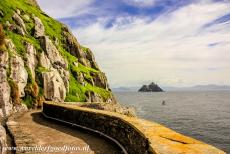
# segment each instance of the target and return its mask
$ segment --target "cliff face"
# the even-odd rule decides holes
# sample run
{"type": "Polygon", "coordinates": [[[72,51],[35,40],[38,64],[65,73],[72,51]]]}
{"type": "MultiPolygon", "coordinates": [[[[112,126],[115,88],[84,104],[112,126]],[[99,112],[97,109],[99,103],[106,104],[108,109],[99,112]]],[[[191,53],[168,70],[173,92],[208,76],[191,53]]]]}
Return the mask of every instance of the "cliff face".
{"type": "Polygon", "coordinates": [[[71,102],[116,102],[109,87],[106,76],[99,68],[96,62],[93,54],[91,50],[80,45],[77,40],[68,28],[63,24],[53,19],[41,11],[35,0],[0,0],[0,22],[3,27],[2,34],[5,33],[5,36],[0,34],[0,102],[1,116],[7,115],[21,107],[23,103],[30,107],[40,106],[43,101],[46,100],[60,102],[66,101],[71,102]]]}

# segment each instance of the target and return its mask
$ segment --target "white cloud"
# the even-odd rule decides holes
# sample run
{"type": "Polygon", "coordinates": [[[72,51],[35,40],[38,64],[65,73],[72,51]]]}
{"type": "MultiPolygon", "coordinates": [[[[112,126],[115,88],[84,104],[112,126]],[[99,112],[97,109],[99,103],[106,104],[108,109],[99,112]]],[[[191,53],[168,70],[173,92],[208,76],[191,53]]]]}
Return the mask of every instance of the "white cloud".
{"type": "Polygon", "coordinates": [[[136,6],[141,7],[139,6],[144,7],[149,7],[155,4],[156,0],[123,0],[124,2],[130,5],[136,6]]]}
{"type": "Polygon", "coordinates": [[[84,13],[88,10],[84,9],[94,0],[67,0],[69,1],[63,0],[38,0],[38,2],[41,8],[51,16],[55,18],[63,18],[75,16],[82,13],[84,13]]]}
{"type": "MultiPolygon", "coordinates": [[[[173,12],[164,14],[154,21],[146,24],[145,19],[132,18],[132,23],[124,25],[120,27],[120,23],[109,29],[105,29],[99,22],[89,26],[76,29],[74,31],[80,43],[89,47],[94,51],[96,58],[103,70],[107,74],[112,86],[119,86],[139,84],[144,81],[156,81],[166,85],[182,85],[214,83],[221,84],[230,84],[230,53],[229,55],[230,43],[225,41],[230,40],[230,31],[229,24],[225,24],[215,25],[204,30],[200,30],[203,25],[229,12],[230,6],[226,4],[206,2],[195,3],[179,9],[173,12]],[[208,47],[209,43],[224,42],[213,47],[208,47]]],[[[121,17],[117,21],[117,23],[123,20],[130,20],[131,17],[121,17]]]]}

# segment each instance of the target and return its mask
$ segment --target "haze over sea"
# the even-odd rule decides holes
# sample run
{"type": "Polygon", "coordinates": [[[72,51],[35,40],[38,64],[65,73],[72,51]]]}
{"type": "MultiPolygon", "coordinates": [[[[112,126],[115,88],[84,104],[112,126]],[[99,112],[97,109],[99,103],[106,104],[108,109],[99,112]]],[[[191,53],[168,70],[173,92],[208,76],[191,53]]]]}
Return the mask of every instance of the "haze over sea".
{"type": "Polygon", "coordinates": [[[184,92],[174,91],[175,92],[152,93],[125,92],[116,92],[115,96],[121,104],[135,107],[137,115],[142,118],[157,122],[185,135],[187,135],[200,140],[217,147],[223,150],[228,153],[230,153],[230,91],[188,91],[184,92]],[[162,104],[163,99],[167,103],[163,106],[162,104]]]}

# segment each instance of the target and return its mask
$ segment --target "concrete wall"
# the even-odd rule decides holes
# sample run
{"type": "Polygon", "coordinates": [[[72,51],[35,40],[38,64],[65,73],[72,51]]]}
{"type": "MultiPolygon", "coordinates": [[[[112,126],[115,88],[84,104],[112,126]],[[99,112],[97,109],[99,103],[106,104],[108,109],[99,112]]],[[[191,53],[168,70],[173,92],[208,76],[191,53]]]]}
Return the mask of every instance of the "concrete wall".
{"type": "Polygon", "coordinates": [[[174,131],[156,123],[147,121],[142,119],[134,118],[129,117],[118,114],[111,112],[79,107],[73,105],[63,104],[57,104],[50,102],[46,102],[43,106],[43,113],[47,116],[68,122],[83,126],[94,130],[99,131],[109,136],[118,141],[126,149],[128,153],[133,154],[172,154],[186,153],[189,154],[225,154],[224,152],[214,147],[186,136],[180,134],[175,132],[174,131]]]}

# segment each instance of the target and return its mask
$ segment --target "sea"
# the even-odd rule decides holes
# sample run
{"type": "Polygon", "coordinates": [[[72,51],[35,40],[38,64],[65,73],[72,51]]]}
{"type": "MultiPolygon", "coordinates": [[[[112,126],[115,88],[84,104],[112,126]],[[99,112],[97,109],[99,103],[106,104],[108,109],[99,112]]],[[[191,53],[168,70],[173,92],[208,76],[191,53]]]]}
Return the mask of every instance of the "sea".
{"type": "Polygon", "coordinates": [[[214,146],[230,154],[230,91],[174,91],[170,92],[153,92],[149,93],[139,92],[115,92],[115,97],[122,105],[134,107],[136,109],[136,113],[138,117],[159,123],[176,131],[190,137],[197,139],[214,146]]]}

